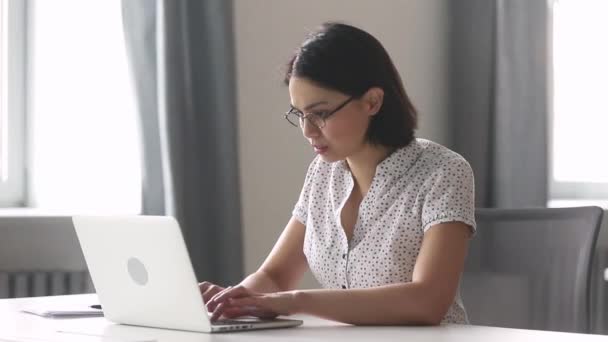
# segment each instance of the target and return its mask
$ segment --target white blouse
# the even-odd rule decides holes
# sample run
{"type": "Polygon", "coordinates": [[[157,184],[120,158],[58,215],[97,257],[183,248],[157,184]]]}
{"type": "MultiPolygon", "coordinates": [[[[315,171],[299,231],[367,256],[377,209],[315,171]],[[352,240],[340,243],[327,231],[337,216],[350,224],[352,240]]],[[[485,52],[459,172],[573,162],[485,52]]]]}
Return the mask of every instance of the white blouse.
{"type": "MultiPolygon", "coordinates": [[[[293,216],[306,226],[304,250],[311,271],[324,288],[366,288],[398,283],[411,282],[414,267],[421,245],[424,233],[432,226],[444,222],[458,221],[469,225],[474,233],[476,228],[474,213],[474,182],[472,169],[463,157],[443,146],[425,139],[415,139],[408,145],[395,151],[379,164],[368,192],[361,202],[351,241],[348,241],[341,224],[341,211],[354,186],[354,180],[345,161],[327,163],[318,156],[310,164],[299,199],[293,211],[293,216]]],[[[454,302],[441,323],[469,323],[458,291],[454,302]]]]}

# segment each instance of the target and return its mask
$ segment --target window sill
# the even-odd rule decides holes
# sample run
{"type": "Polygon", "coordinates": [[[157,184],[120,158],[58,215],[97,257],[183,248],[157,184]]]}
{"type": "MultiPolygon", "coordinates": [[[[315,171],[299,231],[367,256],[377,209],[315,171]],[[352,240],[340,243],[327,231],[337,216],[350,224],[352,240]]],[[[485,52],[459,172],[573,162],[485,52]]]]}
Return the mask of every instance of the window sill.
{"type": "Polygon", "coordinates": [[[72,215],[70,213],[37,208],[29,208],[24,207],[20,208],[0,208],[0,216],[63,216],[72,215]]]}
{"type": "Polygon", "coordinates": [[[86,215],[141,215],[139,214],[124,212],[116,212],[105,210],[84,210],[80,209],[72,210],[44,209],[46,208],[19,207],[11,208],[10,207],[4,208],[0,207],[0,217],[3,216],[63,216],[86,215]]]}

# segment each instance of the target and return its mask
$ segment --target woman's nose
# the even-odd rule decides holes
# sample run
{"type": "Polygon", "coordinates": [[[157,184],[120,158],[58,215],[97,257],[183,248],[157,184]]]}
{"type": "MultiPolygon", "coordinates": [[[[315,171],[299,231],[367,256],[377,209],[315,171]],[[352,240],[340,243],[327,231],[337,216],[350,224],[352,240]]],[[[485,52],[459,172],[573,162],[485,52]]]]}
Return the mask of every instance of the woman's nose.
{"type": "Polygon", "coordinates": [[[310,120],[306,119],[301,123],[302,132],[303,130],[303,135],[308,138],[320,136],[320,130],[317,126],[310,122],[310,120]]]}

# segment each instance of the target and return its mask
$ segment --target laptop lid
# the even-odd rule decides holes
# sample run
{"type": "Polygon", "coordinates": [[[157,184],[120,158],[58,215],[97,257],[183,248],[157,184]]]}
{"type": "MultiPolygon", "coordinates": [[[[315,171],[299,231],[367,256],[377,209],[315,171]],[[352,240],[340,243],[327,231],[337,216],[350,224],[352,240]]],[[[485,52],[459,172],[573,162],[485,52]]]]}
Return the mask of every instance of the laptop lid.
{"type": "Polygon", "coordinates": [[[78,239],[94,285],[106,318],[115,322],[137,325],[199,331],[210,331],[210,322],[203,318],[207,315],[187,251],[186,247],[177,223],[174,218],[145,216],[133,217],[112,217],[76,216],[72,218],[78,239]]]}
{"type": "Polygon", "coordinates": [[[94,285],[106,318],[114,322],[134,325],[205,332],[284,327],[300,325],[302,321],[290,320],[279,320],[275,322],[263,322],[254,327],[256,322],[247,320],[236,328],[221,328],[211,324],[199,290],[198,285],[179,225],[174,218],[166,216],[74,216],[72,220],[94,285]]]}

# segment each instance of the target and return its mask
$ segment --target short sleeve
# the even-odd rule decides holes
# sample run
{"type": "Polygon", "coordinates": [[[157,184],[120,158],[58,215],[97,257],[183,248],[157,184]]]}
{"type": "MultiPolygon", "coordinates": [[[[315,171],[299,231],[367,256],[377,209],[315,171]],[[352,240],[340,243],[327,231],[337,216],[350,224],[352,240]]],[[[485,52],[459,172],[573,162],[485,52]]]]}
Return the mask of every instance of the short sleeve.
{"type": "Polygon", "coordinates": [[[308,206],[310,199],[310,195],[313,183],[314,178],[317,170],[317,166],[319,157],[317,156],[311,163],[308,168],[304,183],[298,200],[293,209],[292,214],[295,218],[303,224],[306,225],[306,223],[308,212],[308,206]]]}
{"type": "Polygon", "coordinates": [[[429,178],[425,183],[425,188],[427,192],[424,198],[421,217],[423,231],[425,232],[432,226],[440,223],[451,222],[462,222],[471,227],[473,233],[475,233],[476,227],[474,212],[475,212],[474,189],[474,179],[473,172],[468,162],[463,157],[457,157],[449,160],[438,168],[429,178]]]}

